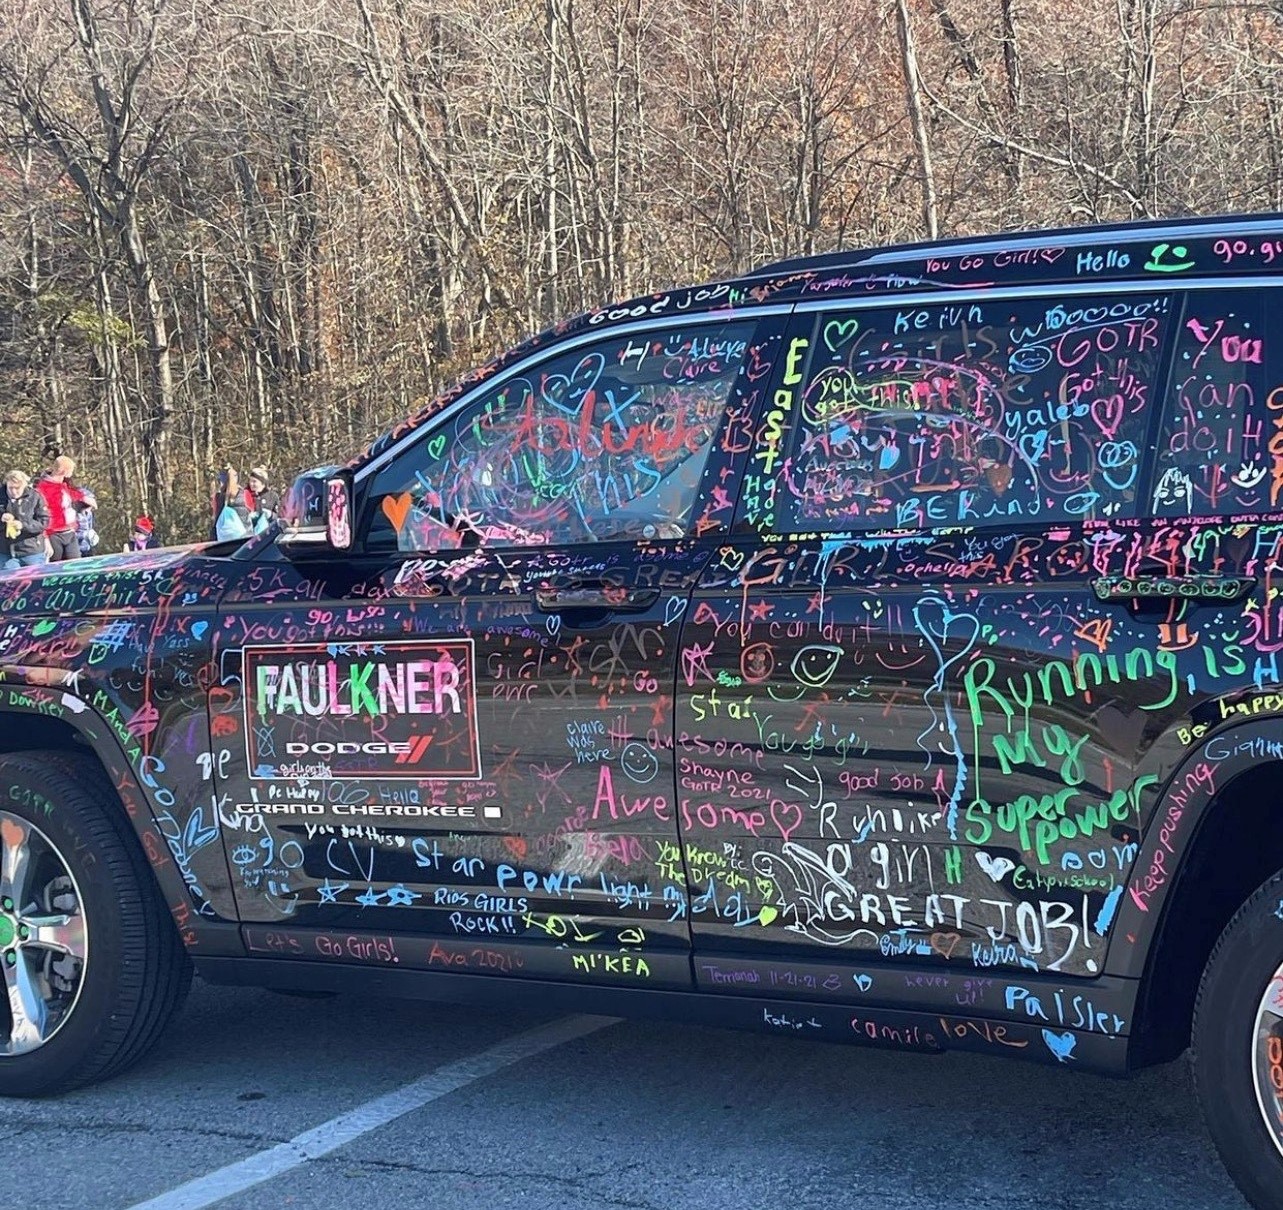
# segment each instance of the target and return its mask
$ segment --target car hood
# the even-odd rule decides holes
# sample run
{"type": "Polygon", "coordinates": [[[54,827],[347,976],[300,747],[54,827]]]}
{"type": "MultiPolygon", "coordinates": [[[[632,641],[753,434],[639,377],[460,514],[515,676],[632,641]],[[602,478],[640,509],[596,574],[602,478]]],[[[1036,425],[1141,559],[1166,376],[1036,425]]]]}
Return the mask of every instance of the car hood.
{"type": "Polygon", "coordinates": [[[0,573],[0,616],[7,620],[39,614],[70,614],[156,607],[166,603],[188,607],[216,604],[228,579],[227,559],[202,555],[208,544],[90,557],[0,573]]]}

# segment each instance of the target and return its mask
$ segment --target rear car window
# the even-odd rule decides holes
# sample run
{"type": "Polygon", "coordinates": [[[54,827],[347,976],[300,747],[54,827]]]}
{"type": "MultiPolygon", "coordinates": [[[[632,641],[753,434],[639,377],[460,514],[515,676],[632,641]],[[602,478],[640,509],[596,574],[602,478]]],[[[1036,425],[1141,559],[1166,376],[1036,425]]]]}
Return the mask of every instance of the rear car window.
{"type": "Polygon", "coordinates": [[[1141,471],[1170,323],[1171,297],[1160,293],[1100,297],[1003,299],[915,307],[837,311],[806,317],[790,345],[791,360],[805,368],[776,394],[776,429],[763,425],[762,442],[789,425],[782,458],[768,471],[760,454],[745,513],[768,517],[775,530],[798,533],[869,529],[1008,525],[1021,522],[1068,522],[1135,513],[1141,471]]]}
{"type": "Polygon", "coordinates": [[[1279,349],[1281,320],[1276,316],[1280,291],[1260,289],[1222,289],[1189,293],[1177,338],[1172,383],[1158,440],[1151,508],[1156,516],[1221,516],[1277,511],[1283,498],[1283,356],[1279,349]]]}

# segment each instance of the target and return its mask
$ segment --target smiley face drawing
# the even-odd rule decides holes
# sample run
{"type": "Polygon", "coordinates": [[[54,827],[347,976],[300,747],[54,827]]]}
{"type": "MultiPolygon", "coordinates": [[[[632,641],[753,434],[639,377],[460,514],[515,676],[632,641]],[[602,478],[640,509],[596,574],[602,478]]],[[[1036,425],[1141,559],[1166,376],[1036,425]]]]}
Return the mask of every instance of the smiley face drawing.
{"type": "Polygon", "coordinates": [[[746,683],[757,684],[768,680],[774,668],[774,653],[768,643],[760,642],[745,648],[741,653],[740,662],[741,673],[746,683]]]}
{"type": "Polygon", "coordinates": [[[845,651],[839,646],[828,644],[812,644],[803,647],[796,653],[791,664],[791,672],[798,682],[808,688],[821,688],[828,684],[836,672],[840,660],[845,651]]]}
{"type": "Polygon", "coordinates": [[[623,772],[633,781],[640,784],[645,784],[653,780],[659,771],[659,762],[657,757],[648,747],[636,742],[630,742],[623,749],[620,755],[620,765],[623,772]]]}
{"type": "Polygon", "coordinates": [[[1016,349],[1009,358],[1009,367],[1014,374],[1035,374],[1049,364],[1053,356],[1051,349],[1041,345],[1034,345],[1016,349]]]}

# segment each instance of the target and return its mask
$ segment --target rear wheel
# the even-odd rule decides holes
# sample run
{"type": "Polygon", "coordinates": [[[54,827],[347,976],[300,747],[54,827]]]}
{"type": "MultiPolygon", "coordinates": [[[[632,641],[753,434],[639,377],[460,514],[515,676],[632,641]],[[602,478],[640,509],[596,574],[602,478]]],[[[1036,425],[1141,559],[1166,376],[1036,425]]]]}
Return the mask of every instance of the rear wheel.
{"type": "Polygon", "coordinates": [[[1227,1170],[1256,1210],[1283,1210],[1283,876],[1282,872],[1266,883],[1245,903],[1222,934],[1204,973],[1195,1015],[1193,1061],[1199,1095],[1210,1132],[1227,1170]]]}
{"type": "Polygon", "coordinates": [[[192,976],[189,961],[137,843],[95,762],[67,753],[0,754],[0,964],[7,993],[0,1007],[0,1096],[47,1095],[110,1076],[145,1054],[182,1000],[192,976]]]}

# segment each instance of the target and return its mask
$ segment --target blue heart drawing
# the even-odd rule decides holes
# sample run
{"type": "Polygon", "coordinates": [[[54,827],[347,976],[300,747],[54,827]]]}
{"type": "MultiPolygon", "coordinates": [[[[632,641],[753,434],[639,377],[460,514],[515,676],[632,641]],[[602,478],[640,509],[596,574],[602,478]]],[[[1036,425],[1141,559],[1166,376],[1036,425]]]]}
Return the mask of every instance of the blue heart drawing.
{"type": "Polygon", "coordinates": [[[276,766],[265,764],[261,764],[255,768],[254,776],[258,778],[265,779],[275,778],[276,774],[276,766]]]}
{"type": "Polygon", "coordinates": [[[681,597],[674,596],[667,599],[665,610],[665,623],[671,624],[677,621],[682,615],[686,608],[686,599],[681,597]]]}
{"type": "Polygon", "coordinates": [[[936,654],[942,669],[947,670],[971,650],[979,636],[980,625],[975,615],[954,611],[943,598],[933,596],[923,598],[913,609],[914,620],[919,630],[931,645],[936,654]],[[952,644],[960,644],[961,649],[946,659],[945,651],[952,644]]]}
{"type": "Polygon", "coordinates": [[[1041,1032],[1043,1040],[1053,1055],[1062,1063],[1066,1062],[1072,1057],[1072,1053],[1076,1046],[1077,1038],[1070,1030],[1058,1035],[1050,1030],[1043,1028],[1041,1032]]]}
{"type": "Polygon", "coordinates": [[[853,980],[858,989],[863,992],[868,992],[874,983],[870,975],[862,974],[857,976],[853,976],[853,980]]]}
{"type": "Polygon", "coordinates": [[[199,640],[203,638],[208,629],[208,621],[198,621],[192,625],[191,632],[193,637],[199,640]]]}

